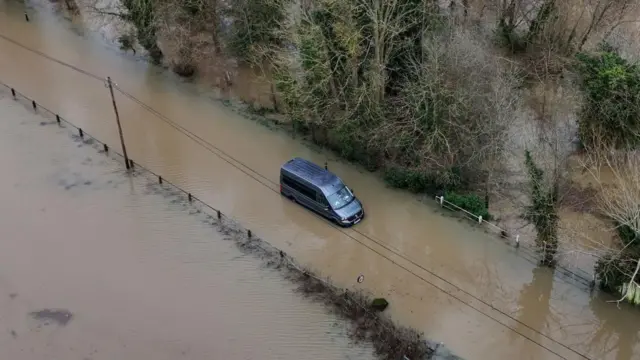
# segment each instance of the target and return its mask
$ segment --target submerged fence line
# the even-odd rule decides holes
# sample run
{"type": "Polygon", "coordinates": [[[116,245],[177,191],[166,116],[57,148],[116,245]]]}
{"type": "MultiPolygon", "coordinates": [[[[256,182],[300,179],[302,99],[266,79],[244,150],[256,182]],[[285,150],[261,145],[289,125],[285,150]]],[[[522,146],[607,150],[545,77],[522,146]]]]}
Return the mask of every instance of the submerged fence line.
{"type": "MultiPolygon", "coordinates": [[[[278,191],[261,180],[260,177],[277,188],[279,184],[253,169],[209,142],[168,118],[123,89],[116,84],[112,86],[123,95],[139,105],[156,117],[201,146],[253,179],[270,190],[278,193],[278,191]],[[240,165],[236,166],[234,162],[240,165]]],[[[520,237],[519,233],[513,236],[506,230],[493,223],[488,221],[480,216],[472,213],[445,199],[445,196],[436,196],[436,200],[444,208],[458,212],[482,225],[483,223],[493,230],[497,230],[499,238],[508,240],[509,244],[513,244],[522,258],[534,264],[538,263],[540,258],[538,249],[523,242],[521,248],[520,237]]],[[[560,264],[556,264],[555,269],[563,276],[582,283],[586,287],[593,287],[593,275],[577,266],[572,270],[560,264]]],[[[366,233],[361,232],[357,229],[353,229],[354,232],[360,235],[390,251],[404,258],[404,254],[399,254],[397,249],[389,247],[366,233]]],[[[333,225],[330,225],[347,236],[358,241],[350,235],[333,225]]],[[[558,253],[555,258],[559,259],[562,258],[562,253],[558,253]]],[[[325,169],[328,165],[325,161],[325,169]]],[[[405,257],[405,260],[412,261],[405,257]]]]}
{"type": "MultiPolygon", "coordinates": [[[[435,201],[443,208],[458,212],[466,218],[476,221],[480,225],[486,224],[487,227],[497,232],[498,237],[507,240],[507,244],[514,245],[521,257],[534,264],[539,261],[539,252],[536,247],[520,241],[520,234],[512,234],[508,231],[482,217],[462,208],[446,199],[444,195],[440,196],[435,196],[435,201]]],[[[168,123],[178,131],[183,133],[192,140],[219,156],[218,152],[221,152],[225,157],[220,157],[224,161],[228,162],[233,166],[226,157],[237,160],[227,154],[214,146],[216,153],[204,144],[210,144],[196,135],[167,119],[163,118],[163,115],[152,109],[119,87],[114,83],[113,88],[140,105],[157,117],[168,123]]],[[[593,287],[594,275],[577,266],[570,269],[560,264],[556,264],[555,268],[563,276],[582,283],[586,287],[593,287]]],[[[31,104],[34,110],[36,110],[36,102],[8,85],[0,81],[0,84],[11,90],[14,97],[18,94],[28,100],[31,104]]],[[[82,133],[82,129],[61,118],[53,112],[41,106],[39,106],[51,113],[56,115],[57,123],[64,122],[76,128],[82,133]]],[[[279,185],[240,162],[239,163],[243,167],[249,169],[254,173],[263,178],[274,185],[279,185]]],[[[255,180],[275,191],[253,175],[243,169],[236,167],[241,171],[255,180]]],[[[127,157],[125,154],[125,166],[130,167],[134,166],[134,161],[127,161],[127,157]]],[[[355,232],[375,242],[366,234],[361,232],[356,229],[355,232]]],[[[160,176],[146,168],[149,172],[159,177],[160,176]]],[[[557,254],[558,259],[562,257],[562,254],[557,254]]],[[[124,156],[118,152],[115,152],[118,156],[124,156]]],[[[109,147],[105,144],[105,150],[109,147]]],[[[163,178],[158,181],[164,181],[163,178]]],[[[186,193],[183,189],[179,189],[186,193]]]]}
{"type": "MultiPolygon", "coordinates": [[[[320,282],[328,289],[343,291],[345,296],[353,290],[338,288],[328,281],[299,266],[295,260],[265,240],[255,236],[250,229],[245,228],[234,218],[226,215],[220,210],[208,204],[194,195],[162,177],[162,176],[129,158],[128,164],[132,174],[136,174],[137,169],[141,169],[147,174],[152,174],[159,185],[169,185],[187,197],[190,204],[198,204],[214,212],[221,226],[229,228],[229,226],[221,222],[225,219],[242,231],[248,240],[253,240],[251,245],[256,246],[268,254],[275,250],[280,253],[280,261],[284,262],[289,270],[294,270],[308,278],[310,277],[320,282]],[[267,244],[271,249],[265,248],[262,244],[267,244]]],[[[63,128],[67,125],[77,130],[77,137],[87,144],[92,144],[88,141],[94,141],[102,146],[101,152],[116,155],[124,159],[124,155],[117,151],[111,149],[108,145],[62,117],[6,84],[0,81],[1,85],[10,90],[14,100],[25,99],[37,113],[38,109],[44,110],[55,117],[57,124],[63,128]]],[[[389,261],[408,271],[423,281],[514,332],[526,339],[563,359],[567,358],[506,323],[496,318],[469,302],[462,299],[450,292],[392,260],[389,261]]],[[[495,311],[564,348],[578,355],[582,358],[590,360],[587,356],[533,328],[519,320],[439,276],[425,269],[426,271],[448,283],[488,307],[490,311],[495,311]]],[[[362,302],[352,298],[349,303],[354,303],[373,319],[386,331],[398,333],[400,329],[387,317],[375,313],[362,302]]],[[[440,344],[432,344],[427,347],[433,352],[437,351],[440,344]]],[[[580,275],[571,272],[573,278],[580,275]]],[[[410,360],[408,356],[403,355],[404,360],[410,360]]],[[[443,203],[446,201],[443,197],[439,202],[443,203]]],[[[422,339],[425,345],[429,342],[422,339]]],[[[466,211],[467,215],[474,215],[466,211]]],[[[382,257],[387,257],[379,253],[382,257]]]]}
{"type": "MultiPolygon", "coordinates": [[[[5,88],[10,89],[11,93],[15,100],[19,100],[20,96],[29,102],[34,111],[40,109],[44,110],[55,117],[57,124],[61,127],[69,126],[77,130],[77,136],[85,141],[94,141],[101,145],[102,149],[101,151],[107,154],[112,154],[124,159],[123,154],[116,150],[114,150],[107,144],[103,142],[80,127],[70,122],[54,112],[11,87],[4,83],[0,82],[5,88]]],[[[203,201],[191,193],[174,184],[148,168],[136,162],[132,159],[129,159],[129,164],[132,169],[138,168],[156,177],[160,185],[166,184],[175,188],[185,195],[187,195],[187,199],[191,202],[195,201],[200,203],[211,210],[217,213],[218,220],[226,216],[219,210],[203,201]]],[[[235,221],[237,220],[227,217],[230,220],[235,221]]],[[[247,230],[249,235],[251,234],[251,230],[247,230]]]]}
{"type": "MultiPolygon", "coordinates": [[[[466,218],[473,220],[480,225],[484,225],[493,230],[497,231],[499,237],[506,240],[508,244],[514,245],[518,252],[522,252],[531,257],[531,261],[537,261],[538,257],[538,249],[534,246],[529,246],[528,244],[520,242],[520,234],[512,234],[505,229],[485,219],[481,215],[477,215],[447,200],[444,195],[435,195],[435,201],[443,208],[460,213],[466,218]]],[[[567,277],[582,282],[584,286],[593,287],[593,276],[588,273],[584,270],[578,267],[572,270],[562,265],[556,264],[555,269],[567,277]]],[[[561,255],[556,256],[561,257],[561,255]]]]}
{"type": "MultiPolygon", "coordinates": [[[[190,205],[201,204],[199,205],[213,212],[220,225],[224,226],[223,221],[229,221],[231,225],[242,229],[246,239],[255,241],[251,245],[256,246],[266,253],[277,251],[280,256],[280,261],[284,261],[289,268],[294,270],[306,277],[310,277],[320,282],[329,288],[339,289],[329,281],[300,266],[295,260],[269,242],[256,236],[251,230],[245,227],[237,220],[205,202],[190,192],[171,182],[155,172],[130,158],[127,163],[130,173],[134,174],[141,170],[148,175],[152,175],[157,181],[158,185],[166,186],[167,185],[177,190],[183,195],[185,195],[187,200],[190,205]],[[262,245],[263,242],[272,249],[270,249],[262,245]]],[[[14,100],[19,101],[23,97],[36,113],[40,108],[55,117],[55,121],[60,128],[64,128],[68,126],[76,130],[77,134],[71,134],[72,137],[76,136],[89,145],[94,142],[98,144],[98,150],[106,155],[114,155],[122,159],[121,163],[125,164],[125,157],[121,152],[114,150],[108,145],[78,126],[65,119],[58,114],[4,83],[0,82],[4,88],[9,89],[14,100]]],[[[353,302],[365,312],[374,318],[378,320],[378,325],[382,327],[389,332],[396,332],[398,329],[392,329],[387,325],[380,321],[381,317],[373,312],[361,302],[357,300],[353,302]]],[[[412,360],[404,354],[402,360],[412,360]]],[[[363,277],[361,274],[356,282],[360,283],[363,277]]],[[[436,344],[434,351],[442,344],[436,344]]]]}

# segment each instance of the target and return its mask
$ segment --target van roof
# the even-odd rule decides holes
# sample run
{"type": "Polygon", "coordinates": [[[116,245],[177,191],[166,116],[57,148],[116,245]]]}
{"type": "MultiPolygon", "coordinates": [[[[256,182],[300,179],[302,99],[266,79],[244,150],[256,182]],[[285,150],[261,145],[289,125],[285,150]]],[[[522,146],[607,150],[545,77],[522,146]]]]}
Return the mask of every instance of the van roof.
{"type": "Polygon", "coordinates": [[[327,170],[314,163],[304,159],[297,157],[288,161],[282,166],[281,171],[287,172],[303,179],[317,186],[326,195],[330,195],[341,189],[344,185],[339,177],[327,170]]]}

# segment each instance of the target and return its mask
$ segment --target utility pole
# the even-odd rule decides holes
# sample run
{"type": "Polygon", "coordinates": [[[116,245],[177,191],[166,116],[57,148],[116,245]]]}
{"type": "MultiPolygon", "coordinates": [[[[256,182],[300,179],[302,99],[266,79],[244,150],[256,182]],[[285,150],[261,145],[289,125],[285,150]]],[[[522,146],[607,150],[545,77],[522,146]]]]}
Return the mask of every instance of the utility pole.
{"type": "Polygon", "coordinates": [[[115,115],[119,133],[123,154],[125,161],[126,169],[129,170],[130,168],[130,164],[125,145],[123,133],[121,125],[118,111],[116,103],[114,94],[112,81],[110,77],[107,77],[107,83],[110,93],[113,105],[115,115]]]}

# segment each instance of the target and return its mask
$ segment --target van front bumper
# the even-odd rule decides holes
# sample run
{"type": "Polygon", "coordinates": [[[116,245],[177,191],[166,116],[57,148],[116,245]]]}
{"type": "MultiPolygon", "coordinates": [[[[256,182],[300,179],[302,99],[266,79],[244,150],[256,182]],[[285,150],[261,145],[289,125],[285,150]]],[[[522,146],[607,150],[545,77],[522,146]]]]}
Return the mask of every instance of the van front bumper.
{"type": "Polygon", "coordinates": [[[365,214],[364,209],[361,214],[352,219],[348,219],[342,220],[339,222],[344,226],[352,226],[357,224],[362,221],[362,220],[365,216],[365,214]]]}

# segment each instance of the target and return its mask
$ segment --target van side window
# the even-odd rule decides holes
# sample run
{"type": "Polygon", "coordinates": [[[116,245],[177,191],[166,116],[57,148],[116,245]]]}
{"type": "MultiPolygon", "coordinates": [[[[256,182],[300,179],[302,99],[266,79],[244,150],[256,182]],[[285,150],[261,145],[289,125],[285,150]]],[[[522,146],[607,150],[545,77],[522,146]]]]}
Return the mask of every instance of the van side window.
{"type": "Polygon", "coordinates": [[[299,184],[299,191],[304,195],[313,200],[315,200],[316,196],[316,192],[312,189],[303,184],[299,184]]]}
{"type": "Polygon", "coordinates": [[[286,185],[294,189],[294,190],[311,199],[314,200],[316,199],[316,192],[312,189],[311,189],[307,186],[297,181],[286,176],[282,176],[282,182],[286,185]]]}
{"type": "Polygon", "coordinates": [[[316,201],[321,204],[325,206],[327,206],[329,205],[327,200],[325,196],[322,192],[317,192],[316,195],[316,201]]]}
{"type": "Polygon", "coordinates": [[[297,191],[299,191],[297,184],[289,178],[285,176],[282,177],[282,182],[287,186],[292,188],[297,191]]]}

